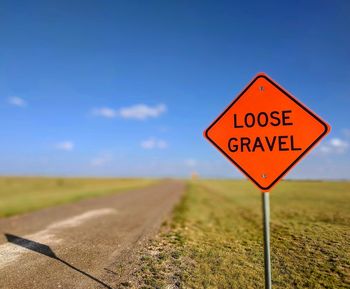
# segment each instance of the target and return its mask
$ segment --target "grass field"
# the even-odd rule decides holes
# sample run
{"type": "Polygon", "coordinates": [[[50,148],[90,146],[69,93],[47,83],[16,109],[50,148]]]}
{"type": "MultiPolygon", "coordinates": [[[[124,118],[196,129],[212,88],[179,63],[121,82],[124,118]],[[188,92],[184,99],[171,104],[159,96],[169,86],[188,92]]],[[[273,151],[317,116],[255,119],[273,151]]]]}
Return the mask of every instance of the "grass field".
{"type": "Polygon", "coordinates": [[[153,184],[156,180],[140,179],[114,179],[70,178],[37,178],[15,177],[0,177],[0,217],[3,217],[51,206],[76,201],[82,199],[114,193],[119,191],[137,188],[153,184]]]}
{"type": "MultiPolygon", "coordinates": [[[[134,274],[140,288],[165,288],[170,284],[175,284],[176,288],[264,288],[261,195],[255,188],[246,181],[204,181],[189,182],[187,194],[175,210],[173,219],[168,229],[154,240],[147,249],[141,252],[140,269],[134,274]]],[[[350,182],[338,182],[284,181],[271,194],[271,236],[273,288],[350,288],[350,182]]]]}

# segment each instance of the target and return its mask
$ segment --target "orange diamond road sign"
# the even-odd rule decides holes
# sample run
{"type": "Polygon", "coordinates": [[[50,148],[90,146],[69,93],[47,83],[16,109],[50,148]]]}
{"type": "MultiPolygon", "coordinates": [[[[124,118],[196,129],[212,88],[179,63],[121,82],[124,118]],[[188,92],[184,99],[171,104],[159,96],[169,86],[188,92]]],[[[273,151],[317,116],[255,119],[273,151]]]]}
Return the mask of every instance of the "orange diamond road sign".
{"type": "Polygon", "coordinates": [[[264,192],[268,191],[330,131],[330,126],[323,120],[265,74],[258,74],[227,108],[204,132],[205,137],[225,156],[264,192]]]}

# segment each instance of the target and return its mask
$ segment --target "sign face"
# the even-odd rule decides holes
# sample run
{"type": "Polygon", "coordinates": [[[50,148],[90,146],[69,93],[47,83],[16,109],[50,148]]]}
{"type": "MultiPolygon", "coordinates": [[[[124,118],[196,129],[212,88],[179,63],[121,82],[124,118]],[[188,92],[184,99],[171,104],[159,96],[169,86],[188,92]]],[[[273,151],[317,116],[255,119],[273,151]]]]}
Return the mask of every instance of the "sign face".
{"type": "Polygon", "coordinates": [[[204,132],[205,137],[252,181],[264,192],[268,191],[330,131],[330,126],[318,116],[265,74],[258,74],[238,96],[212,124],[204,132]]]}

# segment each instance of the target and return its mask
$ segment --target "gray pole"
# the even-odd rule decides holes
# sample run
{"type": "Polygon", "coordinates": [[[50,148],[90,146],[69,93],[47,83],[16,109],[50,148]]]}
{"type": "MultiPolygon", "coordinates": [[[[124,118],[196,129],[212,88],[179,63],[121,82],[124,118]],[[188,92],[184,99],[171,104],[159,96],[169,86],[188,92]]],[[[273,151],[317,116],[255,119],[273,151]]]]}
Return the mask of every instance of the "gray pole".
{"type": "Polygon", "coordinates": [[[271,289],[271,268],[270,247],[270,228],[269,224],[270,214],[269,197],[269,193],[267,192],[263,192],[262,195],[263,217],[264,242],[264,254],[265,276],[265,288],[267,289],[271,289]]]}

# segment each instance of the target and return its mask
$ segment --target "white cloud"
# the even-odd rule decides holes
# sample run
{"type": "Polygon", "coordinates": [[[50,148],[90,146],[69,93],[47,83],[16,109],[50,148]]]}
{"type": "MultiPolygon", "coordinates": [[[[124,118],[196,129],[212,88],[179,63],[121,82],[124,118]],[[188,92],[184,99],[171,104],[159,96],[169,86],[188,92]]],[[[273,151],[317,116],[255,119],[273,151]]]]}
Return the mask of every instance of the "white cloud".
{"type": "Polygon", "coordinates": [[[323,153],[330,153],[332,149],[330,148],[332,147],[328,146],[323,145],[319,147],[319,151],[323,153]]]}
{"type": "Polygon", "coordinates": [[[330,140],[330,144],[335,147],[338,148],[343,148],[348,146],[348,143],[347,142],[342,140],[338,138],[334,138],[330,140]]]}
{"type": "Polygon", "coordinates": [[[339,138],[331,138],[325,145],[321,145],[319,148],[319,152],[323,154],[345,154],[349,147],[349,143],[346,141],[339,138]]]}
{"type": "Polygon", "coordinates": [[[113,156],[110,154],[103,154],[96,157],[91,160],[91,165],[97,167],[103,166],[109,163],[113,160],[113,156]]]}
{"type": "Polygon", "coordinates": [[[55,148],[59,150],[67,151],[71,151],[73,150],[75,145],[74,144],[72,141],[62,141],[64,142],[60,142],[55,145],[55,148]]]}
{"type": "Polygon", "coordinates": [[[104,108],[98,108],[93,110],[93,115],[98,116],[109,118],[113,118],[117,116],[117,111],[107,107],[102,107],[104,108]]]}
{"type": "Polygon", "coordinates": [[[15,96],[13,96],[8,98],[8,103],[10,103],[12,105],[20,107],[25,107],[27,104],[27,102],[22,98],[15,96]]]}
{"type": "Polygon", "coordinates": [[[168,145],[166,141],[153,138],[148,138],[150,139],[145,140],[140,143],[141,147],[145,149],[164,149],[168,147],[168,145]]]}
{"type": "Polygon", "coordinates": [[[149,118],[156,118],[158,117],[167,111],[167,107],[163,104],[159,104],[155,106],[149,106],[145,104],[138,104],[133,106],[120,108],[121,109],[116,109],[105,107],[101,108],[97,108],[92,111],[94,115],[109,118],[121,117],[122,118],[128,119],[145,120],[149,118]]]}
{"type": "Polygon", "coordinates": [[[119,111],[120,116],[124,118],[136,119],[140,120],[144,120],[148,118],[155,118],[166,112],[167,108],[164,104],[160,104],[154,107],[145,105],[146,104],[139,104],[134,106],[122,108],[119,111]]]}

